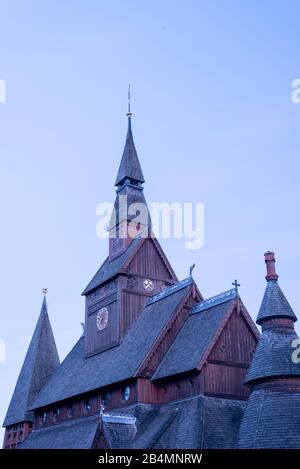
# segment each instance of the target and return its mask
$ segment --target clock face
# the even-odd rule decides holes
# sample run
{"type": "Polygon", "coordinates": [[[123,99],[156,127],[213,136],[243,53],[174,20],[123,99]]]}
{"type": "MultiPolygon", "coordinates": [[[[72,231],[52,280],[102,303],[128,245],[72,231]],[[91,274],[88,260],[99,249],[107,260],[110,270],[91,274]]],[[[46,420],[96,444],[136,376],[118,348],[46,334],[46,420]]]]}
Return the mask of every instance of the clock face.
{"type": "Polygon", "coordinates": [[[145,279],[143,282],[143,286],[145,290],[149,291],[153,291],[154,287],[154,286],[153,282],[149,279],[145,279]]]}
{"type": "Polygon", "coordinates": [[[105,329],[107,327],[108,321],[108,311],[107,307],[103,307],[97,312],[96,317],[96,323],[97,327],[100,331],[105,329]]]}

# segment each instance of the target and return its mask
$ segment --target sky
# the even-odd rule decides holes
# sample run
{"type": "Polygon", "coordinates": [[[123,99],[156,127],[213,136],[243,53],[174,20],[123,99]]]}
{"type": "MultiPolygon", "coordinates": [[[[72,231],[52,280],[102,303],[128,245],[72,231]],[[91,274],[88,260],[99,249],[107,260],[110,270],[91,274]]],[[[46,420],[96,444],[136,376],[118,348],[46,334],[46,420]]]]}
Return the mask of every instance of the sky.
{"type": "Polygon", "coordinates": [[[47,287],[49,314],[61,360],[65,357],[81,334],[84,317],[84,300],[81,293],[108,254],[107,240],[98,239],[96,232],[98,203],[114,201],[114,183],[126,136],[127,85],[131,83],[134,138],[145,178],[145,195],[148,202],[205,203],[205,242],[200,250],[187,250],[183,239],[162,239],[161,243],[179,278],[184,279],[195,262],[194,277],[204,298],[229,289],[234,279],[238,278],[242,300],[255,320],[265,287],[264,251],[275,250],[280,284],[297,315],[300,302],[299,185],[300,105],[292,102],[292,81],[300,77],[299,1],[177,0],[153,1],[83,0],[4,1],[0,0],[0,79],[6,83],[6,104],[0,104],[0,206],[1,220],[0,243],[0,339],[6,346],[6,363],[0,363],[0,419],[2,423],[40,311],[43,287],[47,287]]]}

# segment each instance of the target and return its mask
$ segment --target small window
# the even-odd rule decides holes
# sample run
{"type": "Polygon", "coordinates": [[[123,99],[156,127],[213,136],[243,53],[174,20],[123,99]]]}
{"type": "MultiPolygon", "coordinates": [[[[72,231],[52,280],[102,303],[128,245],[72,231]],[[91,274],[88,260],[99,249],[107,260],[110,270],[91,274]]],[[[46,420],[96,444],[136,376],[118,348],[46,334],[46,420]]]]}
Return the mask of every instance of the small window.
{"type": "Polygon", "coordinates": [[[47,416],[47,413],[45,412],[41,414],[40,417],[40,424],[43,425],[45,424],[47,416]]]}
{"type": "Polygon", "coordinates": [[[92,410],[92,406],[93,402],[91,398],[87,399],[86,399],[83,404],[85,412],[90,412],[92,410]]]}
{"type": "Polygon", "coordinates": [[[127,402],[130,398],[130,394],[131,390],[130,391],[130,386],[126,386],[122,388],[121,393],[123,400],[127,402]]]}
{"type": "Polygon", "coordinates": [[[67,407],[67,414],[69,418],[73,417],[74,413],[74,406],[75,405],[71,404],[67,407]]]}
{"type": "Polygon", "coordinates": [[[53,411],[52,416],[53,414],[53,420],[57,420],[57,419],[60,415],[60,408],[55,408],[53,411]]]}
{"type": "Polygon", "coordinates": [[[104,395],[103,399],[103,403],[105,407],[107,406],[111,398],[111,394],[112,393],[108,392],[104,395]]]}

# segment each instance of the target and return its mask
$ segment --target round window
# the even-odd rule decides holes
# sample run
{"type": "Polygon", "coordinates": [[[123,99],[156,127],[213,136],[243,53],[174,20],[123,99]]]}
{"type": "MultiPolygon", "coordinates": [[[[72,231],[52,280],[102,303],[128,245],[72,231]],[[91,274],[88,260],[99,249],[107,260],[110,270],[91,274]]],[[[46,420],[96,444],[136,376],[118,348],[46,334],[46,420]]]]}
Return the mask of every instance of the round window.
{"type": "Polygon", "coordinates": [[[122,394],[122,398],[126,401],[128,401],[130,398],[130,387],[128,386],[124,386],[126,387],[123,387],[121,392],[122,394]]]}

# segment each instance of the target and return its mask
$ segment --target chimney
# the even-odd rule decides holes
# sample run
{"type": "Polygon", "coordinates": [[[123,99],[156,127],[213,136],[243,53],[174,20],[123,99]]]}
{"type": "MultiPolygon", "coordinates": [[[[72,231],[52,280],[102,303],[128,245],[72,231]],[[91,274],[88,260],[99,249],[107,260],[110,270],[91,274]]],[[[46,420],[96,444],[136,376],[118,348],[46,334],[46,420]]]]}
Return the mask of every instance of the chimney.
{"type": "Polygon", "coordinates": [[[269,251],[264,254],[267,271],[266,279],[267,281],[274,280],[278,280],[278,276],[276,272],[275,265],[275,256],[274,252],[269,251]]]}

